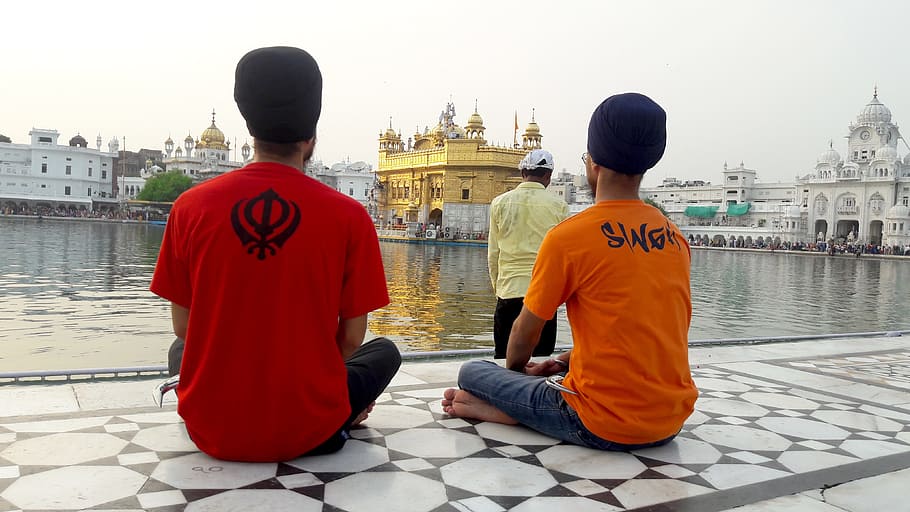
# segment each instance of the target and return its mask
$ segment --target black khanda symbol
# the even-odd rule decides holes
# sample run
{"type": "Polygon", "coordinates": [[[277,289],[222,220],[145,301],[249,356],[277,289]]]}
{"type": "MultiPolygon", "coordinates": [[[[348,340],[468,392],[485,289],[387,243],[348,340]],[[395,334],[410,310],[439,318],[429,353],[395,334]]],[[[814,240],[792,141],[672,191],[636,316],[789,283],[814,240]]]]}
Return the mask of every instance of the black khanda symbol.
{"type": "Polygon", "coordinates": [[[264,260],[267,255],[274,255],[294,233],[299,225],[301,216],[299,208],[296,203],[282,198],[271,188],[250,200],[240,200],[232,207],[231,218],[232,225],[244,248],[249,245],[247,253],[251,254],[258,249],[257,259],[264,260]],[[272,212],[275,207],[280,209],[279,217],[272,222],[272,212]],[[257,217],[255,209],[260,202],[262,206],[257,217]],[[247,226],[251,227],[253,232],[248,231],[247,226]]]}

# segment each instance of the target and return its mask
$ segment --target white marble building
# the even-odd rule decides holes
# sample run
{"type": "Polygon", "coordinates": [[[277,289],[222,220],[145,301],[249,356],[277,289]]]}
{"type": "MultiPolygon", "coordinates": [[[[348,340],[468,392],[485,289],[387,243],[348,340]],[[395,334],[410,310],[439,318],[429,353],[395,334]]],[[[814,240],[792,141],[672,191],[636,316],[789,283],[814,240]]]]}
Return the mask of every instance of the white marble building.
{"type": "Polygon", "coordinates": [[[898,140],[903,141],[903,150],[909,149],[892,118],[890,110],[878,100],[877,90],[872,99],[848,127],[846,159],[842,157],[832,146],[818,158],[815,171],[799,180],[808,226],[815,237],[836,238],[848,238],[852,235],[856,239],[889,245],[906,245],[910,240],[910,153],[901,159],[898,154],[898,140]]]}
{"type": "Polygon", "coordinates": [[[56,130],[34,128],[29,132],[30,140],[28,144],[0,143],[0,206],[14,210],[25,208],[43,207],[92,210],[96,203],[106,205],[113,203],[112,178],[113,159],[116,153],[101,152],[101,136],[97,137],[95,149],[88,148],[86,140],[78,134],[70,140],[68,146],[57,143],[60,135],[56,130]]]}
{"type": "Polygon", "coordinates": [[[336,190],[360,202],[365,208],[369,209],[376,178],[372,170],[372,166],[362,161],[357,161],[352,163],[348,162],[337,163],[331,166],[330,171],[334,174],[336,190]]]}
{"type": "Polygon", "coordinates": [[[183,147],[175,147],[175,143],[170,137],[165,141],[164,148],[165,157],[164,162],[168,171],[177,169],[197,180],[201,180],[243,167],[252,157],[252,148],[247,142],[241,147],[242,162],[231,160],[231,142],[226,139],[224,133],[215,125],[215,114],[213,110],[211,125],[196,139],[189,133],[184,140],[183,147]]]}
{"type": "Polygon", "coordinates": [[[895,246],[910,245],[910,153],[901,159],[898,154],[898,141],[903,141],[903,150],[910,150],[894,123],[889,109],[879,101],[876,91],[871,100],[848,126],[846,160],[835,150],[832,143],[818,158],[812,171],[790,183],[762,183],[757,178],[757,172],[741,164],[733,169],[724,164],[721,185],[700,181],[683,182],[669,177],[661,186],[640,189],[642,197],[651,199],[661,205],[686,234],[730,238],[761,238],[768,240],[815,242],[819,240],[854,241],[895,246]]]}

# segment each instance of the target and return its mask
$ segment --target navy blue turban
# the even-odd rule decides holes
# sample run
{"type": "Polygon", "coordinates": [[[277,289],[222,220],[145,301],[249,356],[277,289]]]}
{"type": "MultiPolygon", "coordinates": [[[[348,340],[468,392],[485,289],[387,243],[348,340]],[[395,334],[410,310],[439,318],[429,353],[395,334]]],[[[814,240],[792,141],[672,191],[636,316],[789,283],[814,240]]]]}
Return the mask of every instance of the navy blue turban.
{"type": "Polygon", "coordinates": [[[666,113],[661,107],[648,97],[637,93],[625,93],[612,96],[603,101],[595,110],[589,123],[587,144],[589,156],[599,165],[621,173],[630,175],[641,174],[656,165],[663,155],[666,145],[666,113]]]}
{"type": "Polygon", "coordinates": [[[316,125],[321,113],[322,77],[317,64],[311,55],[302,49],[290,47],[270,47],[253,50],[243,56],[237,65],[235,75],[234,98],[252,136],[259,140],[277,143],[291,143],[312,139],[316,132],[316,125]]]}

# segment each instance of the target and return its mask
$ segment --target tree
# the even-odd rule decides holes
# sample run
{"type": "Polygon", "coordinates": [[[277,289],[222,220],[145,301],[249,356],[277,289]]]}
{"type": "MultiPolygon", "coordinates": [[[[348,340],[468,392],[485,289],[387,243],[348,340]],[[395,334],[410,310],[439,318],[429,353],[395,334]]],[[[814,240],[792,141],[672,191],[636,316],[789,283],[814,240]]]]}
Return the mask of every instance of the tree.
{"type": "Polygon", "coordinates": [[[647,204],[652,206],[660,210],[663,215],[668,218],[669,218],[669,216],[665,209],[659,204],[649,198],[646,198],[642,200],[647,204]]]}
{"type": "Polygon", "coordinates": [[[9,137],[2,134],[0,134],[0,142],[5,143],[10,143],[12,142],[10,138],[9,137]]]}
{"type": "Polygon", "coordinates": [[[192,186],[192,179],[179,172],[172,171],[158,174],[147,179],[146,182],[137,199],[146,201],[165,202],[173,202],[181,194],[187,190],[192,186]]]}

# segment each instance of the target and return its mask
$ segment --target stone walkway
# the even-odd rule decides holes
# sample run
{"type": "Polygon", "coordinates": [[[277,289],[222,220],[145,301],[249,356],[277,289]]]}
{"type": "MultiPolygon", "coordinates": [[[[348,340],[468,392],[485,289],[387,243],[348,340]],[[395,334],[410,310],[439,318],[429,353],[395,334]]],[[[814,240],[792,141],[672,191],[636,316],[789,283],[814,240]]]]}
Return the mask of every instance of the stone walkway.
{"type": "Polygon", "coordinates": [[[821,512],[910,510],[905,490],[910,474],[910,338],[875,338],[691,349],[692,369],[702,396],[677,441],[663,447],[627,453],[605,453],[564,444],[526,429],[448,417],[439,409],[442,391],[453,384],[460,362],[405,364],[366,422],[341,452],[328,456],[300,458],[276,464],[250,464],[216,461],[196,451],[171,403],[159,410],[150,400],[154,381],[0,385],[0,511],[88,510],[213,511],[237,510],[470,512],[571,510],[575,512],[628,510],[657,511],[821,512]]]}

